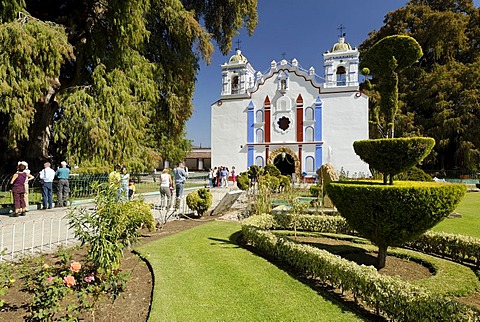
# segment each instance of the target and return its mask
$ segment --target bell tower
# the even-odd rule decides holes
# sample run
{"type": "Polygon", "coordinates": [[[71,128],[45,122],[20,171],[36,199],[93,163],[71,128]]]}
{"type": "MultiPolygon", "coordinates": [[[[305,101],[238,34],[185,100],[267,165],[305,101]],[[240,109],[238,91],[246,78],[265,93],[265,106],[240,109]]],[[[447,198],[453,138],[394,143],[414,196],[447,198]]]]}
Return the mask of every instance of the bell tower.
{"type": "Polygon", "coordinates": [[[255,71],[248,61],[248,59],[244,56],[239,48],[237,48],[235,54],[230,58],[228,63],[221,65],[222,69],[222,87],[221,98],[243,97],[248,94],[247,91],[254,86],[255,80],[255,71]]]}
{"type": "Polygon", "coordinates": [[[340,26],[339,30],[341,32],[338,39],[338,42],[334,44],[331,50],[323,54],[324,59],[325,79],[325,88],[340,88],[345,87],[349,88],[354,87],[358,87],[358,76],[359,54],[357,47],[352,49],[349,43],[345,42],[345,33],[343,33],[344,26],[340,26]]]}

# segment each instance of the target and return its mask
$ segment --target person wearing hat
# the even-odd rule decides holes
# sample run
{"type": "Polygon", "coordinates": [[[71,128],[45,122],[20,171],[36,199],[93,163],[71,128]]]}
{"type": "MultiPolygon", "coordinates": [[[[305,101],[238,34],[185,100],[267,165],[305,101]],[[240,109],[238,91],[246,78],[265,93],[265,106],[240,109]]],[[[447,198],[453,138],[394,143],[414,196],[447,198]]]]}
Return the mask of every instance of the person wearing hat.
{"type": "Polygon", "coordinates": [[[67,168],[67,164],[65,161],[61,161],[60,166],[55,173],[56,177],[59,179],[58,184],[58,192],[57,190],[58,198],[57,207],[65,207],[68,205],[69,189],[69,180],[70,170],[71,169],[67,168]]]}

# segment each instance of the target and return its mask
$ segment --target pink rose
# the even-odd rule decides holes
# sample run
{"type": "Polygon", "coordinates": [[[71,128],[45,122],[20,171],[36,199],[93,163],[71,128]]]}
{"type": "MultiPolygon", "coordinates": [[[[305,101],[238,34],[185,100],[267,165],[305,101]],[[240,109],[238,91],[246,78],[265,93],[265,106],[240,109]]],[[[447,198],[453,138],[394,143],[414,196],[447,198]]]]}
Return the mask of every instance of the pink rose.
{"type": "Polygon", "coordinates": [[[81,267],[81,264],[78,262],[72,262],[70,266],[70,270],[75,273],[80,271],[81,267]]]}
{"type": "Polygon", "coordinates": [[[90,283],[94,281],[95,281],[94,273],[91,273],[91,274],[85,277],[84,276],[84,281],[88,283],[90,283]]]}
{"type": "Polygon", "coordinates": [[[54,278],[53,276],[49,276],[47,279],[47,282],[52,282],[54,278]]]}
{"type": "Polygon", "coordinates": [[[66,275],[63,279],[64,284],[68,287],[71,287],[75,285],[76,283],[75,278],[73,276],[69,275],[67,277],[66,275]]]}

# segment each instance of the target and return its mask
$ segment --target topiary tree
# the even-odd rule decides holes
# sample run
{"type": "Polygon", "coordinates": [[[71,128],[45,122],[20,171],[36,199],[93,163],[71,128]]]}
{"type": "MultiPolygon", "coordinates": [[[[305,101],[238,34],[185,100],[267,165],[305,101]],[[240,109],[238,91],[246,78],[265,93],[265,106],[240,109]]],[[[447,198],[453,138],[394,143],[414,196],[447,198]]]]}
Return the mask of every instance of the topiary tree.
{"type": "Polygon", "coordinates": [[[434,138],[416,137],[409,138],[384,139],[366,140],[355,141],[353,145],[355,151],[360,157],[364,161],[368,163],[370,167],[378,171],[383,174],[384,184],[387,184],[387,178],[389,177],[389,183],[393,185],[393,178],[395,175],[405,171],[420,163],[431,151],[435,144],[434,138]]]}
{"type": "MultiPolygon", "coordinates": [[[[404,35],[394,35],[383,38],[374,45],[363,55],[360,67],[365,75],[371,74],[377,81],[376,88],[381,95],[380,106],[376,113],[374,122],[380,127],[385,137],[394,138],[394,125],[395,117],[398,111],[398,73],[415,63],[419,58],[423,56],[422,48],[414,38],[404,35]],[[384,124],[382,127],[379,113],[383,114],[384,124]]],[[[365,87],[370,88],[370,81],[365,83],[365,87]]]]}
{"type": "Polygon", "coordinates": [[[466,191],[465,185],[459,184],[428,182],[398,182],[394,185],[384,185],[377,183],[365,183],[340,182],[342,183],[332,183],[327,186],[327,190],[341,215],[345,218],[350,226],[378,247],[377,268],[382,269],[385,265],[388,246],[400,246],[407,242],[412,240],[434,226],[441,221],[455,209],[466,191]]]}
{"type": "Polygon", "coordinates": [[[202,216],[209,208],[212,204],[213,197],[209,189],[201,188],[187,195],[186,202],[189,208],[197,212],[199,216],[202,216]]]}

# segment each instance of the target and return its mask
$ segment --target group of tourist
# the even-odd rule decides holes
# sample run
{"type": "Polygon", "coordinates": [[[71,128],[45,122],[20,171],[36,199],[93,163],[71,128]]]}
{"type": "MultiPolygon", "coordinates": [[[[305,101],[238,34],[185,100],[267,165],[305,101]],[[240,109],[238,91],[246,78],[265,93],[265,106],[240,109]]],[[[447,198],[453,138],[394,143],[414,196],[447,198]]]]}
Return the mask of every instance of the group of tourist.
{"type": "Polygon", "coordinates": [[[235,166],[232,166],[232,170],[230,172],[227,167],[223,166],[219,166],[219,167],[210,168],[209,171],[208,177],[209,181],[209,186],[210,188],[217,187],[221,187],[228,188],[229,184],[229,183],[230,176],[233,182],[233,185],[237,184],[236,183],[236,179],[237,175],[236,171],[235,166]]]}
{"type": "MultiPolygon", "coordinates": [[[[65,161],[62,161],[57,171],[53,170],[49,162],[44,163],[44,169],[39,172],[39,177],[42,187],[42,209],[51,209],[53,206],[53,182],[55,178],[58,178],[58,201],[56,205],[58,207],[62,207],[67,206],[69,193],[69,181],[70,171],[65,161]]],[[[28,212],[29,202],[29,181],[35,178],[30,172],[28,168],[28,163],[24,161],[20,161],[17,166],[17,170],[10,180],[14,202],[14,212],[12,216],[17,217],[20,215],[24,215],[28,212]]]]}
{"type": "Polygon", "coordinates": [[[174,205],[172,202],[174,187],[175,184],[175,205],[179,205],[180,201],[183,196],[184,187],[186,180],[188,176],[188,172],[183,162],[180,162],[177,167],[173,171],[173,180],[170,173],[170,169],[166,168],[162,171],[160,178],[160,203],[162,208],[167,209],[173,209],[174,205]]]}

